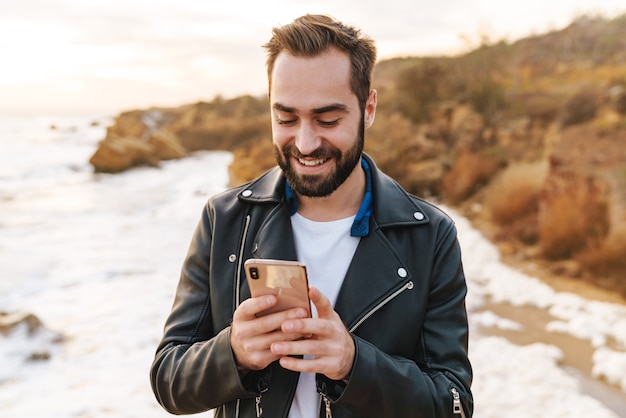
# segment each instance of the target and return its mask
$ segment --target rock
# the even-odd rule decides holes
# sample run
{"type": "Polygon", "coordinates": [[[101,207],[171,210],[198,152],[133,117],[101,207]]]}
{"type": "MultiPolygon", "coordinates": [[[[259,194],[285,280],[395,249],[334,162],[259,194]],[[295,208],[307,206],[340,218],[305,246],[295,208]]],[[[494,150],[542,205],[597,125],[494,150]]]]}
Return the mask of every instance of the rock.
{"type": "Polygon", "coordinates": [[[132,111],[124,112],[115,118],[114,124],[108,127],[106,137],[111,138],[117,137],[120,138],[139,138],[143,139],[148,131],[148,128],[143,121],[143,116],[146,111],[138,110],[134,110],[132,111]]]}
{"type": "MultiPolygon", "coordinates": [[[[148,135],[146,140],[135,137],[127,137],[109,136],[99,143],[99,147],[89,161],[96,172],[113,173],[118,173],[131,168],[139,166],[158,166],[161,160],[168,160],[182,158],[186,156],[187,152],[184,147],[180,144],[176,135],[165,131],[157,131],[148,135]]],[[[134,130],[139,130],[136,126],[134,130]]]]}
{"type": "Polygon", "coordinates": [[[1,312],[0,315],[0,334],[5,335],[5,336],[11,333],[15,329],[23,324],[27,325],[26,326],[30,336],[43,327],[42,322],[33,313],[22,313],[12,314],[1,312]]]}
{"type": "MultiPolygon", "coordinates": [[[[25,361],[42,361],[50,359],[55,349],[55,345],[63,341],[62,335],[47,328],[37,316],[31,313],[12,313],[0,312],[0,340],[6,338],[8,345],[4,346],[0,344],[0,348],[10,347],[10,351],[0,350],[2,356],[1,360],[8,362],[11,367],[18,367],[19,363],[12,362],[15,360],[21,359],[25,361]]],[[[2,366],[7,366],[6,362],[2,366]]]]}
{"type": "Polygon", "coordinates": [[[35,351],[37,352],[33,352],[25,359],[28,361],[42,361],[49,360],[51,357],[51,353],[47,351],[35,351]]]}
{"type": "Polygon", "coordinates": [[[180,143],[177,137],[173,134],[167,132],[159,131],[150,136],[148,142],[152,147],[152,151],[155,157],[161,160],[169,160],[182,158],[186,156],[187,152],[183,146],[180,143]]]}
{"type": "Polygon", "coordinates": [[[155,167],[159,165],[159,159],[154,151],[154,147],[149,143],[136,138],[108,137],[99,143],[99,147],[89,161],[96,172],[111,173],[118,173],[133,167],[146,165],[155,167]]]}

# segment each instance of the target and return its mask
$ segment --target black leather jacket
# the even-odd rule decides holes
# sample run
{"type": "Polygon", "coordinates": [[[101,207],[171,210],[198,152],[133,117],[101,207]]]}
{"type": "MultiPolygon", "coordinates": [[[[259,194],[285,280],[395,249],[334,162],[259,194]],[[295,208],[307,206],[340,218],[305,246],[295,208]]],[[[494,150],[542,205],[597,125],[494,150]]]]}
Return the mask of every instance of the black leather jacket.
{"type": "MultiPolygon", "coordinates": [[[[333,417],[415,418],[470,417],[474,408],[470,388],[472,373],[467,354],[468,328],[464,301],[467,290],[455,228],[450,218],[433,206],[406,193],[397,183],[377,169],[369,157],[364,156],[371,165],[374,200],[369,235],[361,238],[334,307],[354,337],[356,352],[354,364],[347,383],[332,381],[318,374],[316,382],[321,393],[320,416],[326,415],[328,405],[333,417]]],[[[264,370],[250,373],[242,380],[239,376],[229,341],[230,324],[234,310],[250,294],[242,267],[244,260],[251,257],[296,260],[289,210],[284,198],[284,176],[276,167],[250,183],[212,197],[205,207],[185,259],[175,300],[151,369],[151,383],[157,399],[166,410],[178,414],[194,413],[216,408],[215,417],[255,417],[260,407],[267,418],[287,417],[299,374],[281,368],[276,361],[264,370]]]]}

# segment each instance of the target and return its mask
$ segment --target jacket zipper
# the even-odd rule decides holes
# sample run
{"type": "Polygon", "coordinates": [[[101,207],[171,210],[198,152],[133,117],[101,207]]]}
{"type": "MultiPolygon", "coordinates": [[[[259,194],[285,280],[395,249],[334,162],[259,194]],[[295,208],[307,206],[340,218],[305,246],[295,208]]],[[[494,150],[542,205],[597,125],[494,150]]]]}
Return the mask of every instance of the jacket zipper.
{"type": "MultiPolygon", "coordinates": [[[[251,219],[251,215],[247,215],[245,220],[243,233],[242,236],[241,246],[239,250],[237,269],[236,277],[235,294],[235,309],[241,303],[240,298],[241,271],[243,260],[243,255],[248,231],[251,219]]],[[[235,407],[235,418],[239,418],[240,414],[240,399],[237,399],[235,407]]],[[[259,394],[257,405],[256,403],[257,408],[260,407],[260,396],[259,394]]],[[[257,417],[261,416],[257,412],[257,417]]]]}
{"type": "MultiPolygon", "coordinates": [[[[320,410],[322,407],[322,402],[325,409],[325,418],[332,418],[331,403],[329,399],[323,394],[319,394],[321,395],[320,402],[320,410]]],[[[318,413],[318,418],[320,415],[318,411],[318,413]]]]}
{"type": "MultiPolygon", "coordinates": [[[[354,325],[350,328],[349,332],[353,332],[366,320],[377,311],[404,291],[412,289],[415,285],[410,281],[386,298],[369,311],[354,325]]],[[[236,306],[239,306],[240,300],[241,267],[242,267],[244,249],[251,217],[247,214],[242,237],[242,243],[240,247],[235,290],[236,294],[236,306]]],[[[325,410],[325,418],[332,418],[331,401],[323,394],[321,394],[321,400],[324,404],[325,410]]],[[[255,397],[255,405],[256,417],[259,418],[263,415],[263,410],[261,406],[262,393],[255,397]]],[[[453,388],[453,397],[456,392],[454,410],[457,415],[456,408],[460,406],[459,395],[455,388],[453,388]]],[[[239,416],[239,400],[237,400],[236,411],[236,418],[239,416]]],[[[461,406],[460,411],[462,418],[465,418],[462,407],[461,406]]]]}
{"type": "Polygon", "coordinates": [[[251,219],[251,215],[247,215],[245,221],[244,228],[242,236],[241,246],[239,250],[237,270],[236,276],[235,297],[235,307],[238,307],[241,302],[240,300],[241,270],[242,272],[243,259],[245,244],[251,219]]]}
{"type": "Polygon", "coordinates": [[[453,398],[453,411],[452,411],[454,415],[459,415],[462,417],[460,418],[465,418],[465,414],[460,400],[460,396],[458,391],[455,387],[451,387],[451,391],[453,398]]]}
{"type": "Polygon", "coordinates": [[[349,329],[349,332],[353,332],[365,321],[372,315],[393,299],[406,290],[411,290],[414,286],[413,281],[409,281],[399,289],[389,296],[382,301],[369,311],[354,325],[349,329]]]}
{"type": "Polygon", "coordinates": [[[261,403],[262,398],[263,394],[264,393],[269,389],[268,384],[268,382],[262,380],[261,385],[263,385],[259,387],[259,393],[255,398],[255,405],[256,417],[259,418],[263,415],[263,409],[261,403]]]}
{"type": "Polygon", "coordinates": [[[262,416],[263,412],[263,410],[261,404],[261,396],[259,393],[259,395],[255,397],[255,405],[256,417],[259,418],[262,416]]]}
{"type": "MultiPolygon", "coordinates": [[[[369,311],[354,325],[350,328],[349,332],[353,332],[366,320],[377,311],[400,294],[406,290],[411,290],[414,286],[413,281],[410,281],[405,284],[402,287],[386,298],[369,311]]],[[[320,402],[320,410],[323,406],[325,409],[325,418],[332,418],[331,402],[329,398],[322,393],[320,393],[321,397],[320,402]]]]}

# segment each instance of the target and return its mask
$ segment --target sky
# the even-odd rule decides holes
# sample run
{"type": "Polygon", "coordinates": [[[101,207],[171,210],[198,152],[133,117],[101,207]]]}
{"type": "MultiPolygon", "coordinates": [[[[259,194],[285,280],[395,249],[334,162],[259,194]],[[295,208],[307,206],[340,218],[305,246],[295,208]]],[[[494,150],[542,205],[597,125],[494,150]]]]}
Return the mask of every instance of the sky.
{"type": "Polygon", "coordinates": [[[125,110],[155,106],[176,106],[201,100],[211,100],[219,94],[227,98],[247,94],[260,95],[266,93],[265,54],[261,46],[269,39],[272,27],[283,25],[306,13],[324,13],[358,27],[377,42],[380,59],[402,56],[458,54],[476,47],[482,38],[511,41],[565,27],[575,18],[586,13],[612,17],[626,12],[625,0],[527,0],[520,2],[507,2],[496,0],[442,0],[425,2],[420,0],[282,0],[230,0],[217,2],[205,0],[1,0],[0,5],[0,115],[83,114],[87,113],[116,114],[125,110]]]}

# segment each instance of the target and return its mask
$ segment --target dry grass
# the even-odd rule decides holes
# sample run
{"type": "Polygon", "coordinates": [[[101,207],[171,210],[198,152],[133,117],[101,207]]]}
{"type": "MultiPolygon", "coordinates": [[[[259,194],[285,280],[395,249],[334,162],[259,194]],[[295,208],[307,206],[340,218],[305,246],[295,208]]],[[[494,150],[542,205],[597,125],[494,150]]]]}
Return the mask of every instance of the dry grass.
{"type": "Polygon", "coordinates": [[[608,201],[604,185],[599,182],[588,179],[585,181],[573,182],[559,190],[548,192],[544,189],[541,196],[539,211],[539,244],[543,255],[550,259],[560,259],[569,258],[587,247],[589,243],[603,239],[607,234],[609,227],[608,201]]]}
{"type": "Polygon", "coordinates": [[[618,291],[626,296],[626,226],[617,231],[602,241],[593,243],[588,246],[585,251],[580,252],[576,257],[576,259],[584,269],[590,272],[594,275],[594,280],[599,284],[618,291]]]}
{"type": "Polygon", "coordinates": [[[502,171],[499,175],[486,189],[484,205],[492,220],[502,225],[512,222],[531,213],[538,212],[539,194],[547,173],[547,162],[537,162],[535,163],[524,163],[512,164],[502,171]]]}
{"type": "Polygon", "coordinates": [[[443,178],[441,188],[441,192],[446,199],[453,203],[459,203],[468,197],[482,185],[487,183],[495,174],[500,168],[501,162],[495,159],[482,153],[476,152],[465,151],[460,153],[452,167],[443,178]]]}
{"type": "Polygon", "coordinates": [[[229,167],[229,186],[233,187],[247,182],[252,180],[267,170],[276,165],[276,161],[273,152],[271,139],[261,139],[254,145],[247,148],[240,148],[233,151],[233,161],[229,167]]]}
{"type": "Polygon", "coordinates": [[[587,241],[587,226],[582,218],[578,200],[575,196],[565,194],[554,198],[551,203],[549,209],[540,211],[539,222],[540,227],[539,232],[539,243],[543,255],[550,259],[561,259],[569,257],[584,247],[587,241]]]}
{"type": "Polygon", "coordinates": [[[586,268],[599,274],[606,274],[619,273],[626,276],[626,228],[612,234],[604,240],[590,245],[585,251],[577,255],[576,259],[586,268]]]}

